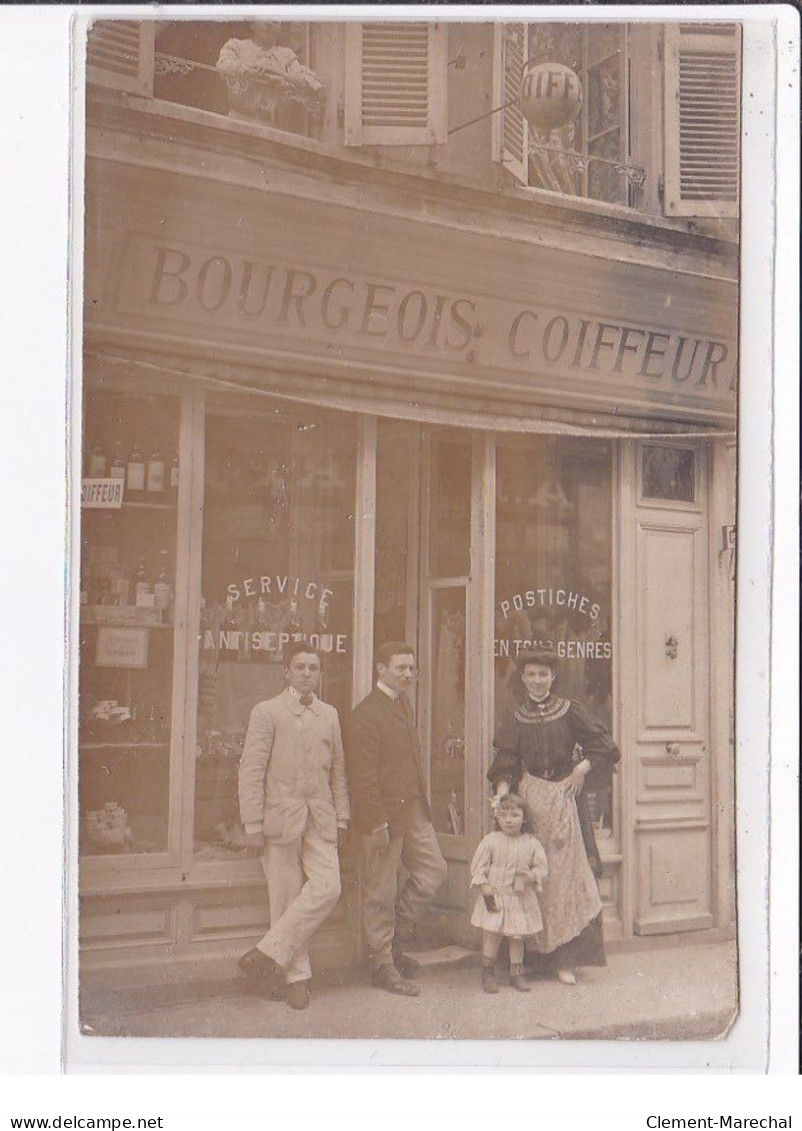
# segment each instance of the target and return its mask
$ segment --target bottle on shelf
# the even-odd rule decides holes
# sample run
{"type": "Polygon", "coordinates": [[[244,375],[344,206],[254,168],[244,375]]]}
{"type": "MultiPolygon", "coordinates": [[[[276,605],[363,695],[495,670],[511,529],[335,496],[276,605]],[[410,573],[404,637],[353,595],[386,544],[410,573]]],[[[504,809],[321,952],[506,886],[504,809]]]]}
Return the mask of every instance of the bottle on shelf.
{"type": "Polygon", "coordinates": [[[126,493],[129,499],[141,498],[145,490],[146,463],[141,450],[136,442],[134,442],[126,464],[126,493]]]}
{"type": "Polygon", "coordinates": [[[156,608],[162,610],[164,620],[168,619],[172,603],[173,592],[170,577],[169,558],[167,549],[163,549],[160,554],[159,567],[153,589],[156,608]]]}
{"type": "Polygon", "coordinates": [[[166,465],[164,457],[158,447],[154,448],[148,459],[146,467],[145,489],[149,499],[156,501],[164,497],[165,487],[166,465]]]}
{"type": "Polygon", "coordinates": [[[113,479],[125,480],[126,476],[126,465],[122,453],[122,446],[118,441],[114,446],[111,463],[109,469],[109,477],[113,479]]]}
{"type": "Polygon", "coordinates": [[[106,455],[102,444],[98,440],[90,447],[87,463],[87,472],[88,478],[104,478],[106,474],[106,455]]]}
{"type": "Polygon", "coordinates": [[[300,617],[297,599],[293,597],[290,602],[289,613],[288,619],[286,625],[286,631],[291,637],[299,635],[303,632],[303,625],[300,617]]]}
{"type": "Polygon", "coordinates": [[[134,576],[134,595],[137,602],[140,597],[147,596],[151,591],[150,582],[145,557],[141,555],[134,576]]]}
{"type": "Polygon", "coordinates": [[[177,501],[178,494],[180,470],[178,453],[176,452],[172,458],[170,469],[168,494],[171,501],[177,501]]]}

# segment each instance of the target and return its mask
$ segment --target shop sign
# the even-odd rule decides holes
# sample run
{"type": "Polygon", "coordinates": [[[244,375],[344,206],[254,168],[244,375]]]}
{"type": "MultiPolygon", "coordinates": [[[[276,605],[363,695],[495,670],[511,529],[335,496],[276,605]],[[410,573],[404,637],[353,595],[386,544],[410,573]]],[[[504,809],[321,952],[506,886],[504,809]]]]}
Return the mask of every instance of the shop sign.
{"type": "Polygon", "coordinates": [[[81,507],[87,509],[118,509],[122,507],[124,491],[124,481],[119,478],[86,478],[82,480],[81,493],[81,507]]]}
{"type": "Polygon", "coordinates": [[[545,587],[518,592],[500,601],[498,607],[503,622],[510,622],[514,632],[527,625],[528,615],[536,617],[546,611],[549,617],[583,616],[590,622],[589,629],[595,636],[591,639],[585,638],[553,640],[521,636],[509,637],[504,636],[494,639],[494,657],[515,659],[521,653],[540,648],[553,648],[560,659],[580,659],[609,660],[612,656],[611,642],[598,639],[601,634],[600,626],[606,622],[600,605],[587,595],[567,587],[545,587]]]}
{"type": "Polygon", "coordinates": [[[142,627],[99,626],[97,632],[96,657],[95,662],[98,667],[145,669],[147,665],[149,629],[142,627]]]}
{"type": "Polygon", "coordinates": [[[659,314],[670,309],[670,295],[662,295],[668,284],[657,271],[647,310],[654,310],[651,321],[621,318],[622,300],[612,293],[603,301],[597,290],[577,285],[575,308],[549,306],[547,285],[521,298],[505,297],[321,266],[133,235],[129,237],[117,297],[118,310],[142,318],[144,327],[160,322],[202,329],[203,337],[308,354],[311,349],[334,364],[350,362],[362,353],[391,352],[430,370],[444,365],[473,382],[509,381],[500,388],[559,388],[568,398],[622,398],[653,409],[662,403],[734,412],[737,361],[735,339],[709,331],[711,316],[700,310],[698,326],[678,326],[659,314]],[[586,293],[596,294],[597,309],[582,309],[586,293]]]}
{"type": "Polygon", "coordinates": [[[541,588],[521,592],[501,601],[499,608],[505,620],[515,612],[521,612],[525,609],[550,608],[563,608],[566,612],[574,611],[587,616],[593,621],[597,621],[601,610],[598,604],[585,595],[566,588],[541,588]]]}
{"type": "Polygon", "coordinates": [[[230,629],[220,629],[216,631],[207,628],[203,636],[203,645],[205,650],[220,651],[230,651],[240,653],[281,653],[286,645],[295,641],[303,640],[309,643],[312,648],[323,653],[333,653],[344,654],[348,650],[346,634],[320,633],[295,633],[230,629]]]}
{"type": "Polygon", "coordinates": [[[612,658],[612,644],[608,641],[573,639],[556,641],[520,638],[495,638],[494,643],[494,658],[508,658],[515,659],[519,654],[541,648],[554,649],[559,659],[587,659],[608,660],[612,658]]]}

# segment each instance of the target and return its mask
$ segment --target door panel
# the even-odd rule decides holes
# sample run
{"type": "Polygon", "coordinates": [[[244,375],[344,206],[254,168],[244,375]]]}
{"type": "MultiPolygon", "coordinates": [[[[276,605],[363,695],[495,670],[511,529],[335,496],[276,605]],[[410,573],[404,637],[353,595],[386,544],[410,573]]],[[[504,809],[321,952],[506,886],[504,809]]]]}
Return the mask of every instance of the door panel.
{"type": "Polygon", "coordinates": [[[642,733],[661,727],[693,730],[695,722],[694,606],[687,582],[697,575],[696,548],[697,531],[644,525],[639,530],[642,580],[641,598],[642,620],[641,675],[643,692],[641,716],[642,733]]]}
{"type": "MultiPolygon", "coordinates": [[[[711,886],[711,844],[708,680],[710,648],[707,599],[707,534],[700,466],[695,485],[690,491],[685,480],[673,500],[636,499],[634,553],[637,594],[634,633],[637,672],[634,737],[634,932],[646,935],[712,927],[711,886]]],[[[698,452],[690,448],[680,450],[698,464],[698,452]]]]}

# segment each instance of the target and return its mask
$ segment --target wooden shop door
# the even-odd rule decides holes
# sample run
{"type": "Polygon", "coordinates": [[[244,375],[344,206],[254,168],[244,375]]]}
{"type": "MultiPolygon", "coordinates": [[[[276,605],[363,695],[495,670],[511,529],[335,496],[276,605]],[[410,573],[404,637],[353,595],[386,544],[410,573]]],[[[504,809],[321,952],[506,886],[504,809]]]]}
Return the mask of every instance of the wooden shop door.
{"type": "Polygon", "coordinates": [[[702,448],[690,445],[643,442],[631,449],[638,466],[631,481],[636,492],[630,549],[635,598],[631,669],[636,690],[630,727],[630,787],[633,800],[633,931],[644,936],[712,927],[711,838],[710,652],[707,490],[702,448]]]}

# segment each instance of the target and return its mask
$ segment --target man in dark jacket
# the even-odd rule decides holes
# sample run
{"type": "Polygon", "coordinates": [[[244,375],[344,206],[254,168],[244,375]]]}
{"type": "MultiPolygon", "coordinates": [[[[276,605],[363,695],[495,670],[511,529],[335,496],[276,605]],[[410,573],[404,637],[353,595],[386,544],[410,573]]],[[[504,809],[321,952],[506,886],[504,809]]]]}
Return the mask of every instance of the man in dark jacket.
{"type": "Polygon", "coordinates": [[[447,870],[432,823],[416,727],[406,691],[411,687],[415,668],[414,649],[404,642],[389,642],[376,650],[377,685],[353,710],[346,759],[354,826],[361,834],[363,858],[363,918],[375,985],[394,993],[417,997],[420,988],[402,974],[407,970],[400,944],[411,936],[415,924],[446,878],[447,870]],[[409,876],[399,892],[398,887],[399,864],[405,868],[409,876]]]}

